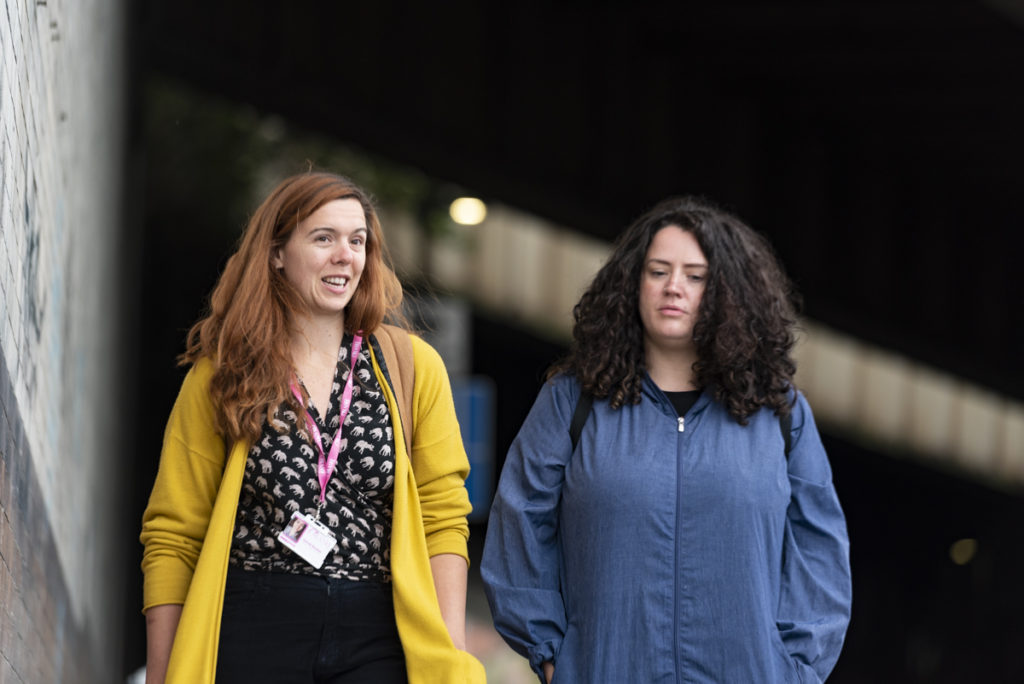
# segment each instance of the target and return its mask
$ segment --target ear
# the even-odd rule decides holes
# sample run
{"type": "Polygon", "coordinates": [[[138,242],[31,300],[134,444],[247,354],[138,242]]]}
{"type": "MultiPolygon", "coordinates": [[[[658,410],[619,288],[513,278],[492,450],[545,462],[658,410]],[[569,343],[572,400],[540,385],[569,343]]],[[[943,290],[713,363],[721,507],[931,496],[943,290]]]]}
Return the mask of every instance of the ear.
{"type": "Polygon", "coordinates": [[[270,263],[272,267],[279,270],[283,270],[284,266],[282,252],[282,248],[275,248],[271,254],[270,263]]]}

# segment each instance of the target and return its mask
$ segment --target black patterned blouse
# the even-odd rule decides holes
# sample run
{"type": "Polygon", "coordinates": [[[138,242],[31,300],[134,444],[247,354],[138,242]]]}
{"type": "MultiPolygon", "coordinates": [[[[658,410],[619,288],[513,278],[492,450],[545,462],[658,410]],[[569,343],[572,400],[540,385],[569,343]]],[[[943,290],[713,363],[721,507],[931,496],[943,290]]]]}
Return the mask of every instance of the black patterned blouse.
{"type": "MultiPolygon", "coordinates": [[[[229,562],[244,569],[293,573],[378,582],[390,582],[390,546],[395,456],[392,421],[370,361],[369,340],[365,340],[358,359],[351,406],[344,425],[337,466],[329,480],[321,521],[329,527],[339,542],[318,570],[278,542],[277,536],[296,510],[314,514],[321,492],[317,475],[318,454],[306,429],[305,418],[282,406],[248,455],[229,562]]],[[[339,354],[326,420],[310,402],[306,409],[320,430],[325,455],[329,450],[340,416],[340,397],[349,373],[347,361],[353,338],[346,333],[339,354]]]]}

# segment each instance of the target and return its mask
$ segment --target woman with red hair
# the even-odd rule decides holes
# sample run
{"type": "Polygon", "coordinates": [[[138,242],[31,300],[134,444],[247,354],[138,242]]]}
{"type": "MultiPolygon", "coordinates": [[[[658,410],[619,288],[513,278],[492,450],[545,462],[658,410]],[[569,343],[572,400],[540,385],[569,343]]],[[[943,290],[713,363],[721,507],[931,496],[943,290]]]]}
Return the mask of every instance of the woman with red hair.
{"type": "Polygon", "coordinates": [[[422,340],[383,321],[398,320],[403,291],[388,263],[380,222],[368,195],[346,178],[327,173],[306,173],[284,180],[257,208],[212,294],[209,314],[191,329],[182,362],[191,366],[168,422],[157,478],[144,516],[142,534],[148,682],[398,683],[483,682],[482,664],[464,651],[469,501],[464,482],[468,471],[446,372],[438,354],[422,340]]]}

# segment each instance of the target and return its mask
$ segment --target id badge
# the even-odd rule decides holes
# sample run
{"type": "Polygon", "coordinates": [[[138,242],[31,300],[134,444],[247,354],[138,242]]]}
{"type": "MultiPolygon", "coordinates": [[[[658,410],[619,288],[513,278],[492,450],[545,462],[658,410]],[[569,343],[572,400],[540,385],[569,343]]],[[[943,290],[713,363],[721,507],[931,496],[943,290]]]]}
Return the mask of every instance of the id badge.
{"type": "Polygon", "coordinates": [[[317,569],[321,568],[326,557],[336,545],[336,539],[333,533],[326,527],[307,514],[296,511],[276,539],[293,551],[311,565],[317,569]]]}

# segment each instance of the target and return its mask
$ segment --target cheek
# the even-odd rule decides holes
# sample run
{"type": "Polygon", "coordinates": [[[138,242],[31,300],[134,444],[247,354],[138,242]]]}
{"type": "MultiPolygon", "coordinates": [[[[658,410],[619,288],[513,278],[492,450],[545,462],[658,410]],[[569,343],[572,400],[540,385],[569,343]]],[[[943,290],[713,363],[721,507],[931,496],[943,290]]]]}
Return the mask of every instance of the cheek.
{"type": "Polygon", "coordinates": [[[657,286],[646,280],[641,282],[639,294],[639,305],[642,310],[652,306],[657,294],[657,286]]]}
{"type": "Polygon", "coordinates": [[[642,283],[638,297],[638,307],[641,320],[645,327],[648,325],[652,316],[652,311],[655,309],[656,305],[653,295],[647,290],[649,289],[642,283]]]}

